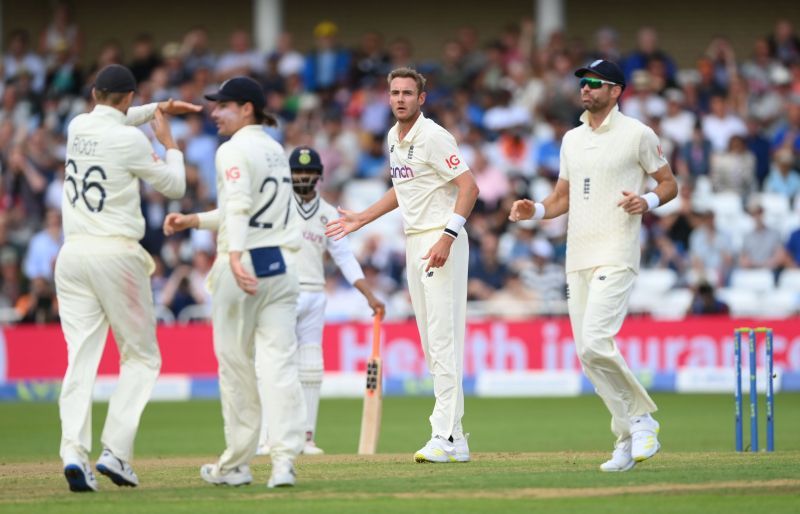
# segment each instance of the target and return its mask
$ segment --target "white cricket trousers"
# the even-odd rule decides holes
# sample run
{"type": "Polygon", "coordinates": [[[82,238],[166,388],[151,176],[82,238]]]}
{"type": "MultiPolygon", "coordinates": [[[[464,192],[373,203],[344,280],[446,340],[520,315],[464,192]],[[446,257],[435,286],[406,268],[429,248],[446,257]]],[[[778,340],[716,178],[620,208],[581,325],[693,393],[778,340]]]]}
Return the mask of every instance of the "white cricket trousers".
{"type": "MultiPolygon", "coordinates": [[[[316,430],[316,426],[321,385],[324,374],[324,366],[322,352],[322,339],[324,328],[324,315],[327,299],[324,291],[313,291],[301,290],[298,297],[296,309],[296,334],[298,346],[298,370],[301,386],[303,390],[307,409],[307,418],[304,430],[307,439],[313,437],[316,430]]],[[[259,445],[269,444],[270,439],[268,427],[270,414],[263,401],[263,397],[265,393],[261,383],[261,370],[256,368],[259,385],[259,392],[262,397],[262,429],[260,434],[259,445]]]]}
{"type": "Polygon", "coordinates": [[[567,273],[568,299],[568,309],[578,357],[585,373],[612,415],[611,429],[619,441],[630,437],[630,418],[657,411],[657,407],[646,391],[633,374],[619,351],[614,339],[618,333],[626,316],[628,303],[636,275],[630,268],[618,266],[602,266],[594,268],[567,273]]]}
{"type": "MultiPolygon", "coordinates": [[[[225,473],[241,465],[248,464],[255,455],[261,424],[261,406],[256,375],[256,358],[261,376],[265,405],[270,414],[271,455],[273,459],[294,460],[303,448],[306,408],[299,380],[296,354],[297,346],[295,334],[296,302],[299,288],[292,253],[282,250],[287,269],[284,274],[259,279],[258,290],[255,295],[248,295],[239,288],[231,271],[227,253],[218,255],[209,276],[209,287],[212,293],[212,318],[214,347],[219,367],[219,380],[226,447],[218,462],[221,473],[225,473]]],[[[248,251],[241,256],[245,269],[254,274],[248,251]]]]}
{"type": "Polygon", "coordinates": [[[433,380],[435,403],[430,419],[432,436],[449,437],[460,437],[464,434],[461,422],[464,412],[463,384],[462,386],[466,317],[467,282],[469,249],[466,231],[462,229],[459,235],[453,242],[448,259],[443,267],[432,268],[426,273],[427,260],[421,259],[444,233],[437,229],[407,236],[406,251],[407,281],[425,358],[433,380]]]}
{"type": "Polygon", "coordinates": [[[91,428],[92,390],[110,326],[113,331],[120,356],[120,370],[118,384],[110,400],[105,424],[100,443],[124,461],[132,461],[134,441],[142,412],[150,396],[160,369],[161,361],[156,336],[156,327],[150,279],[154,266],[152,258],[136,241],[123,238],[108,238],[81,236],[68,238],[56,260],[55,277],[62,329],[68,348],[68,367],[63,381],[59,402],[62,431],[60,454],[64,460],[77,458],[86,463],[92,446],[91,428]]]}

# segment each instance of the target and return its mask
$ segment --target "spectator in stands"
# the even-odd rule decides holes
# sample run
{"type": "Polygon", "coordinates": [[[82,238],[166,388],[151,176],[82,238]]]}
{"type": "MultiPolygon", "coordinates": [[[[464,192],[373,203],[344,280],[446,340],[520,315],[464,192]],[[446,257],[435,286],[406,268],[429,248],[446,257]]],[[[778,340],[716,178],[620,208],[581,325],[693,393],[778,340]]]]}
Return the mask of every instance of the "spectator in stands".
{"type": "Polygon", "coordinates": [[[795,32],[791,22],[787,19],[781,19],[776,22],[774,31],[769,37],[769,44],[771,56],[787,64],[797,61],[800,57],[800,39],[795,32]]]}
{"type": "Polygon", "coordinates": [[[672,140],[678,147],[682,147],[691,140],[693,131],[696,124],[696,116],[691,111],[684,109],[685,94],[679,89],[673,88],[665,91],[666,105],[666,110],[661,120],[661,129],[664,135],[672,140]]]}
{"type": "Polygon", "coordinates": [[[217,61],[215,69],[217,81],[221,82],[230,78],[241,75],[248,76],[252,74],[261,72],[263,68],[263,57],[257,51],[252,48],[250,34],[246,31],[242,29],[237,29],[231,35],[229,41],[229,50],[221,55],[217,61]]]}
{"type": "Polygon", "coordinates": [[[306,89],[310,91],[317,91],[339,87],[346,86],[349,77],[351,56],[349,51],[339,45],[337,40],[338,28],[332,21],[322,21],[316,25],[313,32],[315,49],[306,55],[306,60],[303,81],[306,89]]]}
{"type": "Polygon", "coordinates": [[[498,168],[489,162],[481,149],[477,148],[474,152],[471,162],[468,160],[469,167],[475,176],[476,183],[480,189],[478,200],[482,205],[476,208],[493,211],[497,209],[501,200],[510,193],[510,183],[507,176],[498,168]]]}
{"type": "Polygon", "coordinates": [[[621,62],[622,58],[622,54],[619,45],[619,34],[614,28],[606,26],[596,30],[594,41],[595,41],[594,50],[590,52],[588,56],[591,61],[599,59],[608,60],[615,62],[621,62]]]}
{"type": "Polygon", "coordinates": [[[63,243],[63,236],[60,212],[50,208],[45,215],[45,228],[32,237],[29,245],[23,268],[26,277],[32,280],[36,278],[43,278],[48,281],[52,281],[56,257],[63,243]]]}
{"type": "Polygon", "coordinates": [[[22,73],[28,73],[32,78],[32,90],[36,93],[42,93],[44,90],[46,74],[46,67],[44,61],[34,52],[30,48],[30,38],[28,32],[24,30],[18,29],[12,31],[9,36],[7,50],[3,58],[4,81],[12,81],[19,78],[22,73]]]}
{"type": "Polygon", "coordinates": [[[749,151],[754,155],[756,162],[756,178],[759,189],[761,188],[770,170],[770,141],[764,137],[761,123],[759,119],[754,116],[747,117],[747,135],[745,138],[745,142],[749,151]]]}
{"type": "Polygon", "coordinates": [[[385,49],[383,37],[379,32],[373,31],[363,33],[360,39],[359,44],[352,57],[350,84],[357,87],[362,84],[365,78],[382,79],[388,72],[389,56],[385,49]]]}
{"type": "Polygon", "coordinates": [[[468,274],[469,278],[468,285],[468,297],[474,300],[487,300],[498,290],[502,288],[508,273],[508,267],[498,259],[498,243],[497,236],[488,232],[481,240],[479,249],[470,252],[470,261],[468,274]]]}
{"type": "Polygon", "coordinates": [[[725,96],[718,94],[711,96],[710,105],[710,112],[702,119],[702,127],[704,136],[711,142],[713,151],[722,152],[727,149],[731,137],[735,135],[746,136],[747,132],[747,128],[743,120],[729,111],[729,107],[725,96]]]}
{"type": "Polygon", "coordinates": [[[786,119],[780,123],[773,139],[773,148],[784,147],[788,148],[794,152],[796,158],[800,156],[800,97],[793,97],[786,107],[786,119]]]}
{"type": "Polygon", "coordinates": [[[366,140],[366,147],[362,150],[357,164],[355,177],[360,179],[383,178],[386,174],[386,170],[388,166],[388,160],[385,154],[384,139],[382,135],[376,134],[371,134],[366,140]]]}
{"type": "Polygon", "coordinates": [[[708,175],[711,166],[712,144],[705,136],[700,123],[697,123],[692,131],[690,140],[680,148],[676,165],[676,171],[680,177],[694,181],[697,177],[708,175]]]}
{"type": "Polygon", "coordinates": [[[516,266],[519,270],[520,278],[525,286],[536,293],[538,300],[546,305],[555,302],[565,300],[566,283],[564,267],[554,261],[554,250],[552,244],[544,238],[536,238],[531,245],[532,259],[525,265],[516,266]]]}
{"type": "Polygon", "coordinates": [[[134,39],[132,50],[132,58],[128,67],[134,75],[137,82],[138,83],[148,80],[153,70],[162,65],[162,60],[156,49],[152,35],[147,33],[141,33],[134,39]]]}
{"type": "Polygon", "coordinates": [[[626,115],[637,119],[640,121],[645,122],[652,117],[662,118],[667,112],[667,104],[664,99],[653,91],[653,83],[652,76],[649,71],[642,69],[633,72],[632,85],[632,93],[626,96],[622,105],[622,112],[626,115]]]}
{"type": "Polygon", "coordinates": [[[54,7],[52,19],[45,29],[40,33],[38,49],[39,54],[45,58],[47,67],[51,69],[59,54],[65,51],[68,62],[76,63],[79,58],[83,48],[83,34],[77,25],[72,21],[69,6],[65,1],[58,1],[54,7]]]}
{"type": "Polygon", "coordinates": [[[800,267],[800,228],[792,232],[786,244],[786,267],[795,268],[800,267]]]}
{"type": "Polygon", "coordinates": [[[729,315],[729,309],[727,305],[716,297],[714,289],[712,285],[706,281],[702,281],[696,286],[693,299],[690,305],[688,314],[697,315],[729,315]]]}
{"type": "Polygon", "coordinates": [[[785,196],[790,200],[794,199],[800,192],[800,173],[794,168],[795,160],[791,150],[787,148],[779,148],[774,155],[772,169],[766,179],[764,186],[764,192],[781,194],[785,196]]]}
{"type": "Polygon", "coordinates": [[[777,276],[786,261],[785,251],[780,233],[776,230],[765,225],[763,208],[758,202],[752,202],[749,211],[755,222],[754,230],[745,235],[743,245],[739,257],[739,266],[743,268],[768,268],[777,276]]]}
{"type": "Polygon", "coordinates": [[[755,157],[747,148],[744,137],[735,135],[730,138],[727,151],[713,154],[711,158],[710,176],[714,192],[733,192],[745,198],[757,190],[757,183],[755,173],[756,164],[755,157]]]}
{"type": "Polygon", "coordinates": [[[187,32],[183,39],[180,49],[180,54],[182,58],[187,76],[193,76],[197,70],[201,69],[214,70],[216,63],[216,57],[210,49],[208,42],[208,31],[203,27],[195,27],[187,32]]]}
{"type": "Polygon", "coordinates": [[[647,68],[649,61],[654,58],[658,58],[665,64],[667,72],[667,76],[671,79],[675,77],[676,67],[673,60],[666,52],[659,48],[658,41],[658,34],[654,28],[645,26],[639,29],[637,36],[637,48],[625,60],[623,64],[623,70],[628,81],[632,79],[634,71],[647,68]]]}
{"type": "Polygon", "coordinates": [[[721,284],[727,283],[728,277],[733,266],[735,255],[733,244],[728,234],[720,231],[715,227],[713,210],[703,207],[697,212],[698,226],[692,231],[689,241],[689,253],[693,271],[699,276],[707,276],[710,272],[718,275],[721,284]]]}
{"type": "Polygon", "coordinates": [[[21,323],[54,323],[59,321],[58,308],[58,304],[55,293],[55,288],[52,281],[41,277],[37,277],[30,281],[30,291],[19,298],[15,306],[18,315],[21,323]]]}
{"type": "Polygon", "coordinates": [[[536,292],[527,286],[522,280],[519,271],[509,270],[505,277],[502,287],[492,292],[486,301],[486,313],[493,317],[506,320],[529,320],[540,312],[540,300],[536,292]]]}

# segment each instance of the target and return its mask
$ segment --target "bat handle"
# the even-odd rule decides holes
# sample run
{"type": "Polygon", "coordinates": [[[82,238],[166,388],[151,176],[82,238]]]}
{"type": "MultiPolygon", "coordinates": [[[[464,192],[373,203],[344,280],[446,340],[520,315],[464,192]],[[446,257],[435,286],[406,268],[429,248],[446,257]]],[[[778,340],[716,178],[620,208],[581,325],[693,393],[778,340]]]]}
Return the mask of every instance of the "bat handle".
{"type": "Polygon", "coordinates": [[[372,352],[372,358],[380,356],[380,334],[381,318],[382,318],[381,314],[375,314],[373,320],[373,329],[372,352]]]}

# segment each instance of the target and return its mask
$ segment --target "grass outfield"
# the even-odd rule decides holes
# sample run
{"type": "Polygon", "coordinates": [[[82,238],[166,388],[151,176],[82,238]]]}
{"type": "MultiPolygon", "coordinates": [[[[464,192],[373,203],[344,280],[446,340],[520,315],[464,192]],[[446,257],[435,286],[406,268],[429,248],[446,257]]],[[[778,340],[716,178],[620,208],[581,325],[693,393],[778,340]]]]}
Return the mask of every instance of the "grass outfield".
{"type": "MultiPolygon", "coordinates": [[[[776,395],[776,453],[740,454],[733,452],[733,398],[729,395],[656,395],[660,410],[662,453],[622,475],[601,473],[596,467],[609,456],[612,442],[607,414],[598,397],[551,399],[467,399],[465,422],[474,459],[470,464],[422,465],[413,463],[412,454],[428,437],[427,417],[433,401],[427,398],[390,398],[385,401],[380,456],[355,457],[362,402],[354,400],[323,400],[321,407],[318,443],[328,455],[298,459],[298,488],[271,491],[263,487],[269,473],[268,457],[258,457],[253,464],[254,484],[239,488],[213,487],[201,481],[197,472],[201,463],[213,461],[223,444],[220,408],[217,401],[153,403],[146,409],[137,441],[137,456],[134,463],[142,485],[135,489],[119,488],[100,476],[100,494],[69,494],[58,457],[59,424],[56,404],[0,404],[0,513],[159,513],[348,512],[580,512],[584,513],[739,512],[758,509],[772,513],[797,512],[800,505],[800,394],[776,395]]],[[[99,436],[107,405],[97,404],[94,410],[95,459],[99,451],[99,436]]]]}

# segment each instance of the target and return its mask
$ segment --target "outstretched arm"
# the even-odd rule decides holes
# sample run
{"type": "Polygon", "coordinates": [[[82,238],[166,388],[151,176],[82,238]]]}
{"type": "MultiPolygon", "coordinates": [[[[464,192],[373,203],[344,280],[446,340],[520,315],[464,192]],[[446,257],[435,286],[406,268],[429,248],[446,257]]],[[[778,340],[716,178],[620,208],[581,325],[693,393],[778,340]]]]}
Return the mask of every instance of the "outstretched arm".
{"type": "Polygon", "coordinates": [[[350,211],[339,207],[337,209],[341,217],[328,223],[325,235],[338,240],[350,233],[354,232],[383,215],[393,210],[398,207],[397,197],[394,188],[390,188],[380,199],[365,210],[361,212],[350,211]]]}
{"type": "Polygon", "coordinates": [[[509,216],[509,220],[513,222],[530,219],[551,219],[565,214],[569,209],[569,182],[563,179],[559,179],[552,193],[545,198],[542,202],[537,205],[533,200],[527,199],[518,200],[513,203],[509,216]]]}

